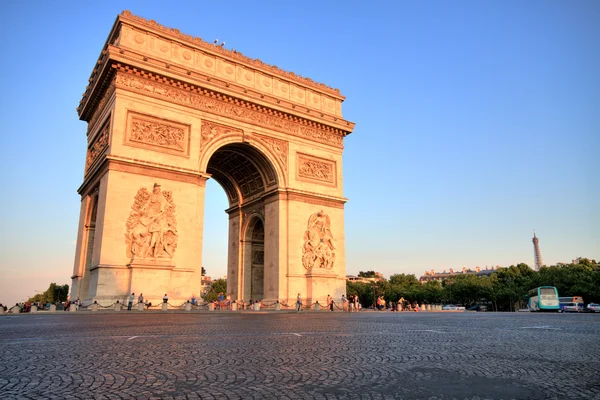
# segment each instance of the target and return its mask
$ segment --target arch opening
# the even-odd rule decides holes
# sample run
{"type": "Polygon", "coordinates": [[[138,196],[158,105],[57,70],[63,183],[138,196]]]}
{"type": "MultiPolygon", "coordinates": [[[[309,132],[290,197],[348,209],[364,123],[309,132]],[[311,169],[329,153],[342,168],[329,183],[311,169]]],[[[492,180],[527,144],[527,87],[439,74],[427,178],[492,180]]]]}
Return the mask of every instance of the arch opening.
{"type": "Polygon", "coordinates": [[[252,300],[262,300],[264,296],[264,225],[261,219],[257,216],[253,217],[246,230],[246,235],[245,246],[246,248],[244,260],[246,276],[244,288],[245,298],[252,300]]]}
{"type": "Polygon", "coordinates": [[[233,300],[263,300],[265,293],[265,272],[268,276],[269,271],[265,271],[265,248],[269,246],[265,241],[265,227],[270,223],[265,219],[264,206],[265,195],[278,187],[278,177],[274,166],[264,153],[247,143],[229,143],[217,149],[208,160],[207,171],[224,190],[230,206],[226,211],[229,215],[229,227],[227,255],[227,291],[233,300]]]}
{"type": "Polygon", "coordinates": [[[243,204],[249,201],[258,198],[268,190],[277,187],[277,174],[271,162],[258,150],[247,144],[242,143],[226,144],[213,153],[207,165],[207,171],[223,188],[227,195],[230,207],[243,204]]]}

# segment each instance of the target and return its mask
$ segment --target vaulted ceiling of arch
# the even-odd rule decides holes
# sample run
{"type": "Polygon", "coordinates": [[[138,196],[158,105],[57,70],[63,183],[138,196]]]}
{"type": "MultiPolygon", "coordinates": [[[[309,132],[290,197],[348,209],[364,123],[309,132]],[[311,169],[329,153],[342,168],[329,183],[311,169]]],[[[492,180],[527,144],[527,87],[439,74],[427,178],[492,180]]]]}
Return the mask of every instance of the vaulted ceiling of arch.
{"type": "Polygon", "coordinates": [[[216,151],[212,156],[208,164],[207,172],[213,175],[213,178],[218,181],[225,190],[231,204],[264,192],[267,187],[276,184],[277,181],[274,169],[262,154],[252,148],[248,145],[238,144],[233,145],[228,145],[216,151]],[[237,198],[239,193],[243,199],[237,198]]]}

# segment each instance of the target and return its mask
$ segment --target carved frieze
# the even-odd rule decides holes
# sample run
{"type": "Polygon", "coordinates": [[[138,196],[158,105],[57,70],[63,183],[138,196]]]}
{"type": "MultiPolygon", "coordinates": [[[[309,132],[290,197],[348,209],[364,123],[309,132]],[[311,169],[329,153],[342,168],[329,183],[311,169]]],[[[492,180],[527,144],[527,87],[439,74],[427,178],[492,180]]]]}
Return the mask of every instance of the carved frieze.
{"type": "Polygon", "coordinates": [[[157,118],[150,116],[129,112],[127,122],[127,132],[125,144],[133,146],[161,152],[183,156],[189,156],[189,126],[175,122],[157,118]]]}
{"type": "Polygon", "coordinates": [[[320,183],[324,183],[336,186],[336,163],[333,161],[316,157],[301,153],[297,153],[297,177],[302,180],[317,181],[320,183]]]}
{"type": "Polygon", "coordinates": [[[201,127],[201,150],[204,150],[208,144],[214,139],[221,136],[225,135],[229,133],[242,133],[241,129],[238,129],[215,123],[207,120],[203,120],[201,127]]]}
{"type": "Polygon", "coordinates": [[[269,113],[246,107],[227,101],[226,96],[198,89],[194,91],[182,89],[126,73],[118,73],[116,79],[117,87],[130,88],[160,98],[167,98],[171,101],[187,105],[216,114],[220,114],[238,120],[277,130],[297,136],[338,147],[342,147],[343,136],[338,134],[321,129],[304,125],[289,115],[275,112],[269,113]]]}
{"type": "Polygon", "coordinates": [[[333,237],[331,232],[330,219],[322,210],[313,214],[309,218],[307,228],[304,235],[304,243],[302,253],[302,261],[304,268],[308,271],[319,268],[324,269],[332,269],[335,261],[335,248],[333,244],[333,237]]]}
{"type": "Polygon", "coordinates": [[[253,136],[257,138],[261,142],[262,142],[268,147],[272,150],[281,163],[283,167],[285,172],[287,172],[288,148],[288,142],[260,135],[254,133],[253,136]]]}
{"type": "MultiPolygon", "coordinates": [[[[98,103],[94,112],[88,124],[88,129],[92,129],[99,117],[101,115],[108,100],[112,95],[114,91],[115,87],[114,78],[108,87],[105,92],[102,98],[98,103]]],[[[90,132],[88,131],[88,136],[90,132]]]]}
{"type": "Polygon", "coordinates": [[[175,205],[170,191],[162,191],[160,185],[155,183],[151,194],[145,187],[140,188],[135,196],[133,206],[126,224],[125,240],[127,257],[133,259],[154,259],[163,260],[172,258],[177,246],[178,237],[175,213],[175,205]]]}
{"type": "Polygon", "coordinates": [[[110,118],[108,118],[106,123],[102,128],[100,132],[92,141],[92,142],[88,148],[86,156],[86,165],[85,169],[86,173],[95,162],[105,153],[108,146],[108,143],[110,127],[109,122],[110,118]]]}

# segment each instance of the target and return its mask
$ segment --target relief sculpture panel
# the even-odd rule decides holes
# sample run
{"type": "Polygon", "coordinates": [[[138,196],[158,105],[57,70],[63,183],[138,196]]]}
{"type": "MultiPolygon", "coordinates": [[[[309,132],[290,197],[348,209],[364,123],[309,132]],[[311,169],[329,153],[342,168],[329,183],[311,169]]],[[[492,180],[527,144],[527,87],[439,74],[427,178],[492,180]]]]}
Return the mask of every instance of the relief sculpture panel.
{"type": "Polygon", "coordinates": [[[305,154],[297,153],[297,178],[301,180],[314,181],[327,184],[332,186],[336,186],[336,165],[334,161],[323,159],[305,154]]]}
{"type": "Polygon", "coordinates": [[[221,136],[231,133],[239,133],[243,132],[239,129],[234,128],[214,123],[203,119],[201,127],[201,150],[205,149],[208,143],[209,143],[214,139],[221,136]]]}
{"type": "Polygon", "coordinates": [[[189,126],[166,120],[144,115],[129,112],[127,120],[127,132],[125,144],[161,152],[183,156],[189,156],[189,126]]]}
{"type": "Polygon", "coordinates": [[[270,148],[275,154],[281,163],[285,171],[287,172],[288,150],[288,142],[260,135],[254,133],[253,135],[270,148]]]}
{"type": "Polygon", "coordinates": [[[145,187],[140,188],[135,197],[133,206],[126,224],[125,240],[127,257],[133,259],[168,259],[172,258],[176,249],[178,237],[175,213],[175,205],[170,191],[162,191],[160,185],[155,183],[151,194],[145,187]]]}
{"type": "Polygon", "coordinates": [[[109,132],[109,122],[110,118],[108,118],[107,121],[101,130],[88,149],[86,156],[86,165],[85,169],[86,173],[90,168],[105,152],[108,146],[109,132]]]}
{"type": "Polygon", "coordinates": [[[304,236],[304,244],[302,254],[302,261],[303,265],[307,271],[319,268],[332,270],[335,260],[335,248],[333,244],[333,238],[330,225],[330,218],[322,210],[311,215],[308,222],[307,229],[304,236]]]}

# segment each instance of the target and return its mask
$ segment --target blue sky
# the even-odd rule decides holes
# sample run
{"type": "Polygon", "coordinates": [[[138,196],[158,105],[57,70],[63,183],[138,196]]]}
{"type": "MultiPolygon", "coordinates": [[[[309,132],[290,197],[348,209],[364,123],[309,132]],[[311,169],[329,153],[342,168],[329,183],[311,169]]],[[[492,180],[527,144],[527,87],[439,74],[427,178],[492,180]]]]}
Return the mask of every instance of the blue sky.
{"type": "MultiPolygon", "coordinates": [[[[135,2],[45,2],[11,1],[4,4],[0,17],[2,38],[0,143],[3,150],[0,165],[3,188],[0,197],[0,220],[5,229],[0,234],[0,303],[14,303],[47,288],[49,282],[71,283],[80,200],[76,190],[82,182],[86,143],[86,123],[79,121],[75,109],[116,16],[124,9],[211,42],[216,37],[246,55],[340,89],[347,99],[343,105],[343,116],[357,125],[345,142],[344,164],[345,196],[349,198],[345,216],[347,274],[364,270],[421,275],[425,270],[525,263],[533,265],[532,230],[539,236],[543,259],[548,265],[582,256],[600,259],[600,111],[600,3],[596,1],[400,1],[207,2],[147,1],[135,2]]],[[[203,265],[211,276],[225,275],[226,252],[227,204],[223,190],[213,181],[208,184],[203,265]]]]}

